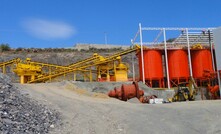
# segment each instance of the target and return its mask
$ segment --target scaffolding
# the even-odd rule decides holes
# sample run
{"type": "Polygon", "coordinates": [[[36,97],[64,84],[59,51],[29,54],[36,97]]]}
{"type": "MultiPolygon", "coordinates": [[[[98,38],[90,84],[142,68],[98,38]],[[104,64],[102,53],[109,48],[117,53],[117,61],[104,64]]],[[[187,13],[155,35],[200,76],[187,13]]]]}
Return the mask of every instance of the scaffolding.
{"type": "Polygon", "coordinates": [[[213,30],[216,28],[175,28],[173,27],[169,28],[149,27],[142,27],[141,23],[139,23],[139,27],[137,32],[134,37],[131,41],[133,45],[138,44],[140,45],[142,70],[142,78],[144,84],[145,82],[145,76],[144,61],[143,48],[146,47],[156,49],[162,49],[164,50],[165,60],[165,67],[166,71],[165,72],[168,90],[169,89],[171,88],[170,83],[170,79],[168,65],[168,59],[167,50],[172,49],[177,49],[186,48],[188,53],[188,58],[190,77],[192,77],[193,76],[191,59],[190,49],[195,45],[196,46],[201,46],[209,48],[211,50],[213,70],[215,71],[215,67],[213,49],[214,44],[213,39],[213,30]],[[157,31],[158,33],[156,37],[150,41],[145,42],[143,38],[144,32],[145,31],[157,31]],[[179,31],[180,35],[172,40],[169,41],[167,37],[167,32],[170,31],[179,31]],[[160,40],[160,37],[164,38],[160,40]]]}

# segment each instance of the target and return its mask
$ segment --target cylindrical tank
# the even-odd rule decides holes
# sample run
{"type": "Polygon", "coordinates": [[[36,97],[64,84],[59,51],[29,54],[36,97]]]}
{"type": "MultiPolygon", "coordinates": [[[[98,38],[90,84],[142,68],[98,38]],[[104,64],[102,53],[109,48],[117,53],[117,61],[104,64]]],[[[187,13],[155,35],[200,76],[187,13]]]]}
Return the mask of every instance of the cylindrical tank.
{"type": "MultiPolygon", "coordinates": [[[[145,80],[156,79],[163,79],[163,70],[162,59],[162,55],[160,50],[154,50],[148,49],[143,51],[144,57],[144,72],[145,72],[144,74],[145,80]]],[[[138,54],[139,60],[139,64],[140,78],[142,81],[142,68],[141,55],[140,53],[138,54]]]]}
{"type": "Polygon", "coordinates": [[[170,79],[174,79],[187,78],[189,77],[189,73],[188,60],[188,56],[186,51],[184,50],[178,49],[180,50],[168,50],[168,66],[170,79]]]}
{"type": "Polygon", "coordinates": [[[203,74],[204,70],[211,71],[213,71],[212,62],[211,54],[210,50],[206,49],[200,49],[198,50],[191,50],[191,57],[192,65],[193,77],[195,78],[199,78],[197,79],[203,78],[203,74]]]}

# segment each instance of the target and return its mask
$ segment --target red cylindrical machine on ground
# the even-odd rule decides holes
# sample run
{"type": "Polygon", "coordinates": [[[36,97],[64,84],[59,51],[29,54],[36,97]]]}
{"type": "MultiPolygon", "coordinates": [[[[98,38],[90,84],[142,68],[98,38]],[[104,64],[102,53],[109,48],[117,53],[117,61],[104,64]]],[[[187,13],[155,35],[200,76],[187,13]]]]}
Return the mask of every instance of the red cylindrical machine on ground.
{"type": "MultiPolygon", "coordinates": [[[[147,85],[151,87],[163,87],[163,71],[162,58],[162,54],[160,50],[149,49],[145,49],[143,52],[144,58],[144,77],[147,85]]],[[[138,54],[139,62],[140,80],[143,80],[142,75],[142,66],[141,57],[141,53],[139,52],[138,54]]]]}
{"type": "Polygon", "coordinates": [[[186,51],[181,49],[176,49],[178,50],[168,50],[168,65],[170,81],[172,87],[177,86],[178,83],[183,82],[187,82],[189,77],[189,73],[188,60],[188,56],[186,51]]]}
{"type": "Polygon", "coordinates": [[[203,74],[204,70],[211,71],[213,71],[212,62],[211,51],[208,49],[200,49],[196,50],[191,50],[191,59],[192,65],[193,77],[197,79],[203,79],[203,74]]]}

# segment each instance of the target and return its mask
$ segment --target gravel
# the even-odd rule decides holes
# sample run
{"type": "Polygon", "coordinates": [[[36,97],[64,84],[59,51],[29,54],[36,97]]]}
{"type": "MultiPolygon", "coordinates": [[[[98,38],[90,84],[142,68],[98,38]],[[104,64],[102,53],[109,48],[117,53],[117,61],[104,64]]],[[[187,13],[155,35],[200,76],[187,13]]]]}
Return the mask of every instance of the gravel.
{"type": "Polygon", "coordinates": [[[23,94],[16,88],[11,84],[11,81],[8,76],[1,74],[0,75],[0,133],[7,134],[18,134],[23,133],[21,134],[28,133],[26,134],[34,133],[38,134],[49,133],[50,130],[52,130],[61,125],[61,120],[60,115],[57,111],[50,109],[34,100],[30,99],[27,95],[28,94],[23,94]]]}

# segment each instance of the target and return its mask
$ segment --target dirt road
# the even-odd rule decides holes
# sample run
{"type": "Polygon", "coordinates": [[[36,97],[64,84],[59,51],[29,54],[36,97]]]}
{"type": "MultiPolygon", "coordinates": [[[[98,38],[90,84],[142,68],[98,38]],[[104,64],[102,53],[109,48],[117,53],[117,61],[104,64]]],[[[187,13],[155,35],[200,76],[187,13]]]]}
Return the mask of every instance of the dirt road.
{"type": "Polygon", "coordinates": [[[147,134],[151,133],[156,134],[188,134],[221,134],[221,101],[204,101],[186,102],[166,104],[153,105],[124,102],[114,99],[109,98],[105,95],[90,92],[81,89],[72,83],[65,83],[30,84],[23,85],[17,84],[15,85],[22,90],[22,92],[30,94],[30,97],[35,99],[57,110],[61,113],[63,120],[63,127],[55,127],[53,133],[76,134],[126,134],[147,134]]]}

